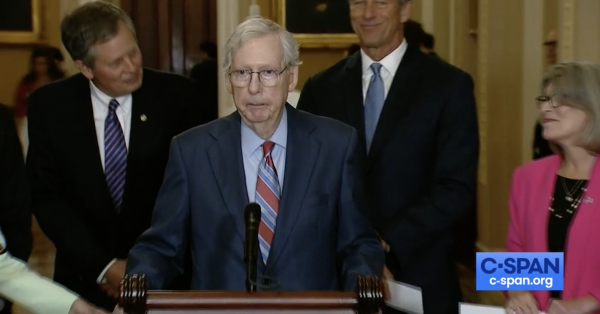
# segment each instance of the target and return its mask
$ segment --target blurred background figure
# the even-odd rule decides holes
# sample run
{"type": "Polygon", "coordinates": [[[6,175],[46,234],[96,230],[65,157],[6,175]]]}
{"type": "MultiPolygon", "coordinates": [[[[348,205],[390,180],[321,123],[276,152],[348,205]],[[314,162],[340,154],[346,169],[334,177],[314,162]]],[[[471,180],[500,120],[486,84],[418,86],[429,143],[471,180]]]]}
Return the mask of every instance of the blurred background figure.
{"type": "Polygon", "coordinates": [[[422,42],[423,42],[423,38],[426,32],[424,30],[422,24],[413,20],[409,19],[404,24],[404,30],[405,38],[408,44],[412,46],[420,47],[422,42]]]}
{"type": "Polygon", "coordinates": [[[207,41],[200,44],[201,58],[201,62],[195,65],[190,72],[190,78],[200,84],[203,90],[205,91],[207,99],[206,106],[207,110],[205,114],[207,119],[214,120],[218,118],[218,74],[217,51],[217,45],[213,42],[207,41]]]}
{"type": "Polygon", "coordinates": [[[355,53],[359,51],[361,49],[359,44],[352,44],[352,45],[348,47],[346,51],[344,53],[344,58],[351,56],[355,53]]]}
{"type": "Polygon", "coordinates": [[[545,51],[546,61],[548,65],[552,65],[557,63],[557,45],[558,43],[557,34],[556,30],[552,29],[547,35],[545,42],[542,44],[546,47],[545,51]]]}
{"type": "Polygon", "coordinates": [[[438,54],[436,53],[434,48],[435,42],[434,36],[433,35],[428,33],[424,33],[422,37],[420,48],[424,53],[429,55],[435,57],[439,58],[438,54]]]}
{"type": "Polygon", "coordinates": [[[28,143],[27,124],[28,98],[31,92],[44,85],[50,82],[63,78],[65,74],[59,66],[61,61],[56,60],[63,59],[62,54],[59,49],[49,46],[39,46],[33,50],[30,59],[29,72],[23,78],[17,87],[15,97],[14,116],[22,146],[23,154],[26,155],[28,143]]]}

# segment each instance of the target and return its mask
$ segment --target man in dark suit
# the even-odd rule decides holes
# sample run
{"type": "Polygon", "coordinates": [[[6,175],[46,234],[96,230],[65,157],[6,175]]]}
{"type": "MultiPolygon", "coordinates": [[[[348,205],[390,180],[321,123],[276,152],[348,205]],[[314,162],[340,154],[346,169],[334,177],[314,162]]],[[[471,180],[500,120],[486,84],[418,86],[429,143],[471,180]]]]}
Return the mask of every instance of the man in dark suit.
{"type": "MultiPolygon", "coordinates": [[[[395,279],[422,288],[424,313],[457,313],[461,294],[452,254],[452,235],[455,224],[474,208],[478,160],[478,127],[472,80],[469,75],[450,65],[422,53],[418,46],[407,44],[404,39],[402,23],[410,17],[411,0],[388,0],[383,8],[377,1],[368,1],[350,2],[351,20],[361,42],[362,52],[346,59],[307,80],[302,91],[298,106],[302,110],[333,118],[348,123],[357,129],[367,159],[365,171],[367,192],[371,206],[370,219],[386,248],[386,266],[395,279]]],[[[385,307],[384,313],[393,311],[385,307]]]]}
{"type": "MultiPolygon", "coordinates": [[[[12,111],[4,105],[0,104],[0,228],[9,244],[8,251],[12,256],[25,262],[27,262],[32,249],[31,218],[30,197],[29,188],[26,178],[26,173],[21,144],[18,137],[13,117],[12,111]]],[[[8,301],[3,301],[0,297],[0,314],[9,313],[12,306],[8,301]]]]}
{"type": "Polygon", "coordinates": [[[226,86],[233,96],[238,111],[226,117],[186,132],[174,138],[164,182],[158,197],[151,228],[142,235],[128,256],[127,274],[147,274],[150,289],[163,289],[182,269],[186,243],[190,242],[194,262],[192,288],[199,290],[245,290],[244,236],[244,208],[250,202],[257,202],[262,210],[259,232],[260,252],[257,259],[258,278],[263,278],[257,290],[355,290],[357,275],[381,275],[384,261],[383,247],[362,212],[366,208],[358,149],[358,138],[355,130],[339,122],[298,111],[286,103],[287,93],[294,90],[298,78],[299,53],[292,35],[273,22],[262,18],[250,18],[239,25],[226,45],[225,64],[229,74],[226,86]],[[294,47],[287,52],[282,47],[294,47]]]}
{"type": "Polygon", "coordinates": [[[43,231],[54,243],[57,248],[54,279],[96,305],[112,310],[115,306],[119,283],[124,275],[127,254],[140,234],[149,227],[155,200],[161,185],[168,156],[169,145],[172,137],[200,123],[199,108],[201,104],[200,96],[193,81],[183,77],[142,68],[142,59],[131,20],[121,9],[107,2],[100,1],[84,4],[64,19],[61,26],[63,42],[81,73],[38,89],[30,96],[29,125],[30,146],[27,160],[32,187],[33,210],[43,231]]]}

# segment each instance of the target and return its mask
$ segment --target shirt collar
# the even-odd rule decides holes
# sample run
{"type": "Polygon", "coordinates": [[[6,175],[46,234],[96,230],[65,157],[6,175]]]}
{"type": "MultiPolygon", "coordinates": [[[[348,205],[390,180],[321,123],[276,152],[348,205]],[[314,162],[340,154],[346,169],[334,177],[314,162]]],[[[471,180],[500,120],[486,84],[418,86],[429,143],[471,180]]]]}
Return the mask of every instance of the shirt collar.
{"type": "Polygon", "coordinates": [[[90,86],[92,97],[96,98],[100,103],[108,108],[110,101],[114,99],[119,102],[119,106],[124,113],[128,113],[131,108],[131,104],[127,100],[131,97],[131,93],[126,95],[114,98],[106,94],[96,87],[94,83],[90,79],[90,86]]]}
{"type": "MultiPolygon", "coordinates": [[[[407,44],[406,39],[403,39],[402,43],[394,50],[378,62],[381,63],[383,68],[389,73],[394,75],[407,49],[407,44]]],[[[360,52],[361,52],[362,70],[363,75],[368,74],[372,74],[372,70],[370,68],[371,64],[375,62],[361,49],[360,52]]]]}
{"type": "MultiPolygon", "coordinates": [[[[249,156],[262,145],[266,141],[260,137],[256,132],[245,123],[243,119],[241,121],[241,130],[242,150],[245,156],[249,156]]],[[[272,136],[269,140],[273,142],[277,145],[285,149],[287,144],[287,137],[288,127],[287,112],[285,106],[284,106],[282,115],[281,120],[277,128],[272,136]]]]}

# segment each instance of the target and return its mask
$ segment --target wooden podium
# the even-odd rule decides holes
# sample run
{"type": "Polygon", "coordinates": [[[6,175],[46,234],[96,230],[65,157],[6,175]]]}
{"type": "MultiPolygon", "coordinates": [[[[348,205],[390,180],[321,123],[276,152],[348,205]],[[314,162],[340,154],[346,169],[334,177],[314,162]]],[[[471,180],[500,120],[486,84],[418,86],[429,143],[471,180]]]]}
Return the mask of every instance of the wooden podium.
{"type": "Polygon", "coordinates": [[[370,314],[379,312],[384,296],[384,288],[382,279],[375,277],[358,277],[357,292],[251,292],[183,291],[148,291],[145,275],[126,275],[121,282],[119,294],[119,305],[128,314],[176,314],[211,313],[227,314],[234,313],[262,313],[266,312],[299,314],[304,313],[332,313],[341,314],[345,313],[370,314]]]}

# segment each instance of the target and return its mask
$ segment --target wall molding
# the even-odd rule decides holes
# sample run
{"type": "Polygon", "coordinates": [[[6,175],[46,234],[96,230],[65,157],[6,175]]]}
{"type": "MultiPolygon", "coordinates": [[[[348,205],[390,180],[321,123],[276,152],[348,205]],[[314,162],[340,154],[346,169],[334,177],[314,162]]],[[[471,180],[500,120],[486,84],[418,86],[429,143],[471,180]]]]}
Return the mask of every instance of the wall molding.
{"type": "Polygon", "coordinates": [[[449,0],[449,4],[450,8],[449,13],[449,29],[448,52],[448,62],[451,64],[456,64],[456,43],[457,39],[456,32],[457,27],[456,26],[457,23],[456,18],[457,12],[457,7],[456,0],[449,0]]]}
{"type": "Polygon", "coordinates": [[[575,28],[576,6],[576,0],[561,0],[561,8],[559,11],[560,20],[559,35],[560,39],[558,45],[559,49],[558,60],[560,62],[568,60],[574,60],[575,56],[575,28]]]}
{"type": "MultiPolygon", "coordinates": [[[[239,5],[237,0],[217,0],[217,40],[219,61],[218,59],[219,68],[223,65],[224,57],[224,47],[228,38],[232,34],[239,23],[240,14],[239,5]]],[[[219,91],[218,96],[219,118],[228,115],[236,110],[231,94],[228,92],[224,82],[227,79],[224,71],[220,70],[218,79],[220,84],[218,84],[219,91]]]]}
{"type": "Polygon", "coordinates": [[[522,99],[523,106],[522,112],[523,116],[522,123],[523,130],[522,143],[522,163],[531,161],[533,152],[532,145],[534,138],[534,128],[539,113],[534,104],[534,99],[540,92],[540,83],[542,79],[543,67],[543,47],[540,43],[544,37],[544,0],[528,0],[523,2],[523,47],[522,60],[523,64],[522,73],[523,86],[522,99]]]}
{"type": "Polygon", "coordinates": [[[434,32],[435,12],[435,1],[433,0],[421,0],[422,4],[421,11],[421,23],[426,32],[432,33],[434,32]]]}
{"type": "Polygon", "coordinates": [[[482,185],[487,186],[488,180],[488,149],[487,151],[488,127],[488,75],[489,43],[489,0],[481,0],[479,4],[478,13],[478,46],[479,50],[478,57],[478,95],[477,99],[480,136],[480,152],[479,181],[482,185]]]}

